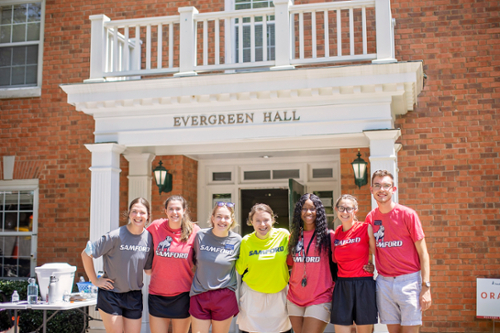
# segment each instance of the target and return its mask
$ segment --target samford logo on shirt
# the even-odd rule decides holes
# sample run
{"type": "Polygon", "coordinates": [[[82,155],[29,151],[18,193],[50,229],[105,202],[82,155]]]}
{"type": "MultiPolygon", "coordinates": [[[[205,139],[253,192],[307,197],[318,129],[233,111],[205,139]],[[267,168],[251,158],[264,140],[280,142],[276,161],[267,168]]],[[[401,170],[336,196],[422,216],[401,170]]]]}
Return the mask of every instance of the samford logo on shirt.
{"type": "Polygon", "coordinates": [[[150,250],[150,248],[149,247],[134,245],[120,245],[120,250],[123,251],[132,251],[149,252],[150,250]]]}
{"type": "Polygon", "coordinates": [[[356,237],[356,238],[341,240],[335,240],[334,245],[337,246],[342,246],[348,244],[357,243],[361,242],[361,238],[360,237],[356,237]]]}
{"type": "Polygon", "coordinates": [[[378,242],[377,241],[376,246],[380,248],[393,247],[399,247],[403,246],[403,241],[386,241],[384,242],[378,242]]]}
{"type": "Polygon", "coordinates": [[[156,255],[163,257],[179,259],[187,259],[188,257],[188,253],[180,253],[172,252],[158,251],[158,250],[154,253],[156,253],[156,255]]]}
{"type": "MultiPolygon", "coordinates": [[[[306,263],[319,263],[320,261],[320,257],[306,257],[306,263]]],[[[301,256],[294,256],[293,259],[293,261],[297,263],[301,263],[304,262],[304,258],[301,256]]]]}
{"type": "Polygon", "coordinates": [[[259,250],[251,251],[249,252],[249,256],[256,255],[262,255],[271,254],[284,251],[284,246],[274,248],[265,250],[259,250]]]}
{"type": "Polygon", "coordinates": [[[228,250],[224,248],[220,248],[212,246],[201,245],[200,248],[201,251],[213,252],[216,253],[233,254],[234,250],[228,250]]]}

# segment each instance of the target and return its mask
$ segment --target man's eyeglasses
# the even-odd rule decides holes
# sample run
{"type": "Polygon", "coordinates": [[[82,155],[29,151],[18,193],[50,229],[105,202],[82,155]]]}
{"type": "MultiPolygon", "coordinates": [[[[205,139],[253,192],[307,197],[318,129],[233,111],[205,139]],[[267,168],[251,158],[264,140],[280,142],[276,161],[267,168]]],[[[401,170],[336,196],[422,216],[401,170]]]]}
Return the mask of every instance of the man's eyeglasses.
{"type": "Polygon", "coordinates": [[[234,208],[235,204],[231,202],[224,202],[218,201],[220,202],[216,202],[216,204],[218,207],[222,207],[225,206],[229,208],[234,208]]]}
{"type": "Polygon", "coordinates": [[[353,207],[349,207],[339,206],[337,209],[341,212],[345,212],[350,213],[350,212],[355,210],[354,209],[353,207]]]}
{"type": "Polygon", "coordinates": [[[393,184],[391,184],[387,183],[383,184],[376,183],[372,185],[373,189],[378,190],[382,188],[382,189],[387,190],[393,187],[393,184]]]}

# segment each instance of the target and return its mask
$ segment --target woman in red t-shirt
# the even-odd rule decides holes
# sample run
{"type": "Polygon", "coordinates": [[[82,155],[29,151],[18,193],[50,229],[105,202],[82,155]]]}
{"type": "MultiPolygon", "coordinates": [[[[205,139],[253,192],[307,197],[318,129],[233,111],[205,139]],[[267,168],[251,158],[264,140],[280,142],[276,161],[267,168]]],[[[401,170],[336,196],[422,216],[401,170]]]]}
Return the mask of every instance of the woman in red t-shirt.
{"type": "Polygon", "coordinates": [[[335,326],[335,333],[351,333],[351,326],[355,321],[357,333],[372,333],[373,324],[377,323],[378,317],[375,292],[376,287],[372,272],[365,270],[369,260],[369,251],[375,252],[375,241],[372,226],[368,223],[357,221],[355,214],[358,210],[358,204],[356,198],[350,195],[344,194],[336,201],[335,208],[338,218],[342,224],[335,230],[335,235],[333,256],[338,265],[338,278],[334,287],[333,296],[331,321],[335,326]]]}
{"type": "Polygon", "coordinates": [[[333,231],[328,229],[326,216],[324,207],[319,197],[313,194],[307,193],[302,196],[295,207],[289,244],[289,257],[286,263],[293,268],[289,282],[289,291],[287,297],[287,309],[292,326],[295,333],[322,333],[330,321],[330,314],[333,285],[334,285],[330,269],[329,246],[333,236],[333,231]]]}
{"type": "Polygon", "coordinates": [[[189,311],[190,298],[189,293],[194,275],[193,268],[193,245],[196,234],[200,228],[189,219],[187,201],[181,196],[171,196],[165,201],[164,208],[167,218],[156,220],[147,228],[153,238],[154,252],[148,298],[150,327],[152,333],[168,333],[170,321],[172,321],[173,333],[188,333],[191,322],[189,311]]]}

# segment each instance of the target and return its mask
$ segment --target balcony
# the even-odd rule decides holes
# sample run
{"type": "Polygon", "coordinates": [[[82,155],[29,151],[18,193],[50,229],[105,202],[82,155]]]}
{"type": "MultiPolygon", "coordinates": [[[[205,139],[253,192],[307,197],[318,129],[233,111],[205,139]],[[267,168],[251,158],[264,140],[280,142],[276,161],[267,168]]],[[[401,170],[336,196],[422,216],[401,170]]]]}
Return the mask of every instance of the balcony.
{"type": "Polygon", "coordinates": [[[274,7],[232,11],[201,13],[194,7],[182,7],[178,9],[179,15],[111,21],[106,15],[91,15],[91,44],[90,77],[86,82],[98,82],[137,79],[149,76],[193,76],[203,72],[246,71],[261,69],[280,70],[308,66],[363,62],[386,63],[396,62],[394,54],[394,23],[391,15],[390,0],[356,0],[294,5],[288,0],[274,0],[274,7]]]}

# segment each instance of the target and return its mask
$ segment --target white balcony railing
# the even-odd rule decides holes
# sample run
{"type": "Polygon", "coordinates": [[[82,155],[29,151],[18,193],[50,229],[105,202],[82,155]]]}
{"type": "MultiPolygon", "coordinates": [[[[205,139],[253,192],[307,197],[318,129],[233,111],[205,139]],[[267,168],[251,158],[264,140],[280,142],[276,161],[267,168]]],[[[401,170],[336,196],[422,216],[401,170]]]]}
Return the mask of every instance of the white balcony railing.
{"type": "Polygon", "coordinates": [[[394,47],[394,28],[390,7],[390,0],[356,0],[294,5],[288,0],[274,0],[274,7],[232,11],[200,13],[193,7],[184,7],[177,9],[181,15],[112,21],[104,15],[91,15],[91,56],[90,81],[114,80],[147,75],[160,75],[189,76],[204,71],[216,71],[246,69],[258,67],[268,67],[275,70],[324,63],[367,61],[378,62],[395,62],[394,47]]]}

